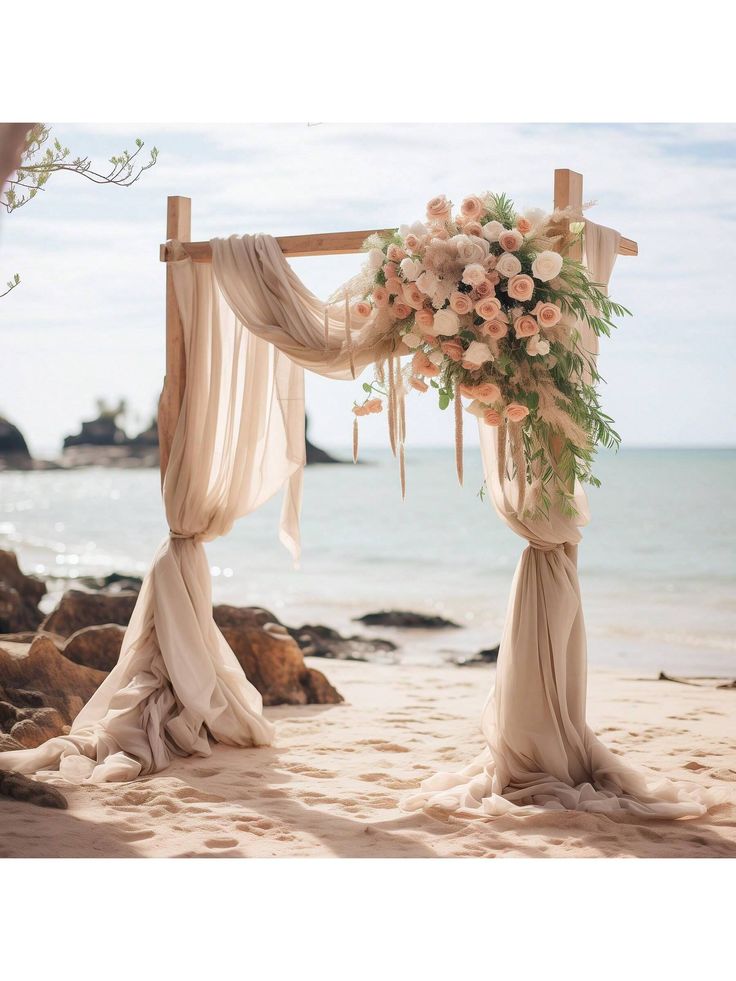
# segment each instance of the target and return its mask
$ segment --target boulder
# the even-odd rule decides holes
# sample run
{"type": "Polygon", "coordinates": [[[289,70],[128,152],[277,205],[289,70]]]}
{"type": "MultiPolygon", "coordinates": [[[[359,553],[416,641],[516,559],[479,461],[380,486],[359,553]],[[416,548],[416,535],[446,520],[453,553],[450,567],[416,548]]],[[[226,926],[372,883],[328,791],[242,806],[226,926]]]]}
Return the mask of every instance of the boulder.
{"type": "Polygon", "coordinates": [[[474,654],[470,655],[455,655],[447,660],[459,666],[471,666],[496,663],[498,659],[499,649],[499,645],[494,646],[496,647],[481,650],[474,654]]]}
{"type": "Polygon", "coordinates": [[[0,752],[13,751],[23,749],[23,746],[6,733],[0,732],[0,752]]]}
{"type": "MultiPolygon", "coordinates": [[[[69,725],[99,686],[106,676],[103,672],[73,663],[60,652],[50,637],[39,634],[31,645],[0,645],[0,700],[20,709],[56,709],[65,725],[69,725]]],[[[36,717],[32,711],[20,716],[35,721],[36,717]]],[[[40,716],[45,725],[50,723],[50,716],[40,716]]]]}
{"type": "Polygon", "coordinates": [[[125,628],[119,624],[109,623],[105,625],[85,627],[76,631],[69,637],[62,649],[63,655],[74,663],[106,672],[112,670],[118,660],[125,632],[125,628]]]}
{"type": "Polygon", "coordinates": [[[20,570],[15,552],[0,550],[0,633],[12,633],[35,629],[42,620],[43,615],[38,608],[39,602],[46,592],[46,586],[43,581],[33,576],[27,576],[20,570]]]}
{"type": "Polygon", "coordinates": [[[61,809],[65,809],[69,806],[63,794],[53,786],[33,780],[20,773],[0,770],[0,796],[3,796],[37,805],[61,809]]]}
{"type": "Polygon", "coordinates": [[[222,632],[248,678],[261,693],[265,705],[291,704],[302,705],[311,703],[322,704],[334,704],[343,701],[342,697],[320,672],[306,666],[302,653],[297,644],[280,625],[271,624],[265,629],[261,626],[221,627],[222,632]]]}
{"type": "Polygon", "coordinates": [[[136,592],[121,592],[114,594],[73,590],[66,591],[54,610],[48,615],[41,625],[42,630],[66,638],[85,627],[107,624],[116,624],[127,626],[138,596],[136,592]]]}
{"type": "Polygon", "coordinates": [[[33,748],[40,745],[50,738],[63,734],[68,729],[60,713],[54,708],[21,709],[19,715],[25,716],[14,724],[8,734],[25,748],[33,748]]]}
{"type": "Polygon", "coordinates": [[[296,641],[305,656],[319,657],[359,661],[384,660],[395,661],[390,655],[398,646],[391,641],[378,638],[373,639],[355,635],[348,637],[342,635],[337,631],[326,626],[306,624],[298,628],[287,628],[288,632],[296,641]]]}
{"type": "Polygon", "coordinates": [[[117,594],[121,592],[139,592],[142,586],[142,581],[140,577],[114,572],[108,575],[99,577],[91,576],[78,577],[74,582],[88,589],[97,591],[107,594],[117,594]]]}
{"type": "Polygon", "coordinates": [[[256,607],[239,607],[223,604],[213,606],[213,618],[220,629],[227,627],[238,628],[261,628],[269,624],[281,625],[279,619],[272,613],[264,608],[256,607]]]}
{"type": "Polygon", "coordinates": [[[383,626],[403,628],[434,629],[457,628],[461,626],[455,622],[438,616],[400,610],[390,610],[370,613],[353,619],[369,626],[379,625],[383,626]]]}

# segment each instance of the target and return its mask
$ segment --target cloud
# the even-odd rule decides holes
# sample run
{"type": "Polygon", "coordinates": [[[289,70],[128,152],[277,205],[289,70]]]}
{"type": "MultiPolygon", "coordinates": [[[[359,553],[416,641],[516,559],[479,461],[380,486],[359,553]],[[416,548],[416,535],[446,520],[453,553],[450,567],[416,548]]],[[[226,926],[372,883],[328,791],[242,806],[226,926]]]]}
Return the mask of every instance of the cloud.
{"type": "MultiPolygon", "coordinates": [[[[91,410],[96,395],[128,395],[141,414],[148,413],[160,386],[164,358],[163,268],[158,261],[158,246],[165,236],[165,198],[171,192],[193,198],[193,238],[258,231],[276,234],[392,226],[422,215],[426,199],[442,191],[455,199],[487,188],[507,191],[521,205],[549,205],[554,167],[568,166],[585,173],[585,196],[598,199],[590,217],[640,241],[640,257],[618,260],[611,292],[636,313],[602,349],[602,369],[609,381],[603,398],[628,444],[734,443],[731,385],[734,350],[732,272],[736,209],[736,127],[730,125],[412,124],[325,124],[317,125],[58,125],[59,137],[76,152],[102,161],[138,136],[160,148],[160,162],[130,189],[96,187],[69,175],[57,175],[35,202],[0,222],[0,282],[18,270],[24,284],[0,304],[3,409],[27,431],[34,445],[53,446],[91,410]],[[693,406],[702,391],[709,393],[707,427],[693,406]],[[23,359],[23,371],[6,370],[14,357],[23,359]],[[44,392],[44,400],[29,395],[29,387],[44,392]]],[[[308,387],[314,437],[333,444],[350,442],[350,406],[359,387],[311,380],[308,387]]],[[[359,268],[359,256],[295,260],[294,267],[314,293],[326,295],[359,268]]],[[[437,421],[437,407],[419,396],[411,398],[409,441],[419,445],[451,440],[437,421]]],[[[365,427],[364,444],[384,442],[384,425],[378,418],[365,427]]]]}

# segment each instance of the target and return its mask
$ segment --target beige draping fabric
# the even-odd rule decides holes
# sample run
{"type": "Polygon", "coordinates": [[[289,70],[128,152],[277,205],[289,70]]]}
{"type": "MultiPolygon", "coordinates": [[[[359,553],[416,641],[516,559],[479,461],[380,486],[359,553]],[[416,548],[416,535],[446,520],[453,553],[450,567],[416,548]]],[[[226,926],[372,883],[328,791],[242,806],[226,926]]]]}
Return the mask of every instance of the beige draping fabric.
{"type": "Polygon", "coordinates": [[[68,780],[98,782],[128,780],[166,767],[174,755],[209,754],[209,738],[232,745],[270,744],[274,729],[263,717],[261,696],[248,680],[212,618],[211,575],[202,543],[226,534],[236,519],[251,512],[284,487],[280,534],[285,545],[298,557],[302,467],[305,459],[303,366],[334,378],[348,378],[374,359],[382,344],[376,344],[374,325],[366,321],[349,344],[344,305],[330,308],[325,324],[325,307],[295,276],[274,239],[264,235],[213,241],[213,265],[194,264],[173,242],[176,259],[171,265],[186,350],[186,387],[163,489],[164,505],[171,533],[157,550],[125,635],[118,664],[73,723],[69,735],[52,739],[37,748],[0,753],[0,767],[28,772],[57,767],[68,780]]]}
{"type": "MultiPolygon", "coordinates": [[[[588,522],[587,501],[580,485],[575,488],[577,516],[569,517],[553,507],[548,518],[533,518],[519,511],[518,481],[510,476],[505,462],[511,451],[504,446],[499,468],[499,439],[506,439],[504,431],[479,423],[482,458],[487,486],[497,513],[513,531],[529,542],[515,572],[499,654],[495,687],[487,701],[480,724],[488,746],[467,768],[457,773],[439,773],[423,782],[421,790],[403,802],[408,811],[430,806],[452,811],[496,814],[531,806],[599,812],[627,812],[642,816],[674,818],[700,815],[721,797],[715,792],[707,792],[690,783],[676,784],[654,774],[634,769],[600,743],[586,723],[586,640],[577,570],[577,543],[581,540],[580,526],[588,522]]],[[[606,286],[618,252],[619,233],[586,221],[585,260],[592,281],[606,286]]],[[[597,338],[585,323],[579,323],[582,346],[592,355],[598,354],[597,338]]]]}

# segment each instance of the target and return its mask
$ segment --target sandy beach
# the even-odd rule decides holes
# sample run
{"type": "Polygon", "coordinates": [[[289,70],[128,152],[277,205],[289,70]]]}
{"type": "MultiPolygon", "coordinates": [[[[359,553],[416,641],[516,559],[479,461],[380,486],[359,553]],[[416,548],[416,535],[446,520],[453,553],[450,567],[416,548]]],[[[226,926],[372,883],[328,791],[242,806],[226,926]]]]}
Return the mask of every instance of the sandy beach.
{"type": "MultiPolygon", "coordinates": [[[[184,759],[160,774],[129,784],[75,787],[48,775],[68,796],[69,810],[55,811],[4,800],[0,806],[0,857],[21,857],[736,857],[736,803],[721,805],[701,819],[675,822],[640,821],[569,812],[470,819],[438,814],[404,814],[399,808],[400,800],[436,769],[460,769],[482,748],[478,720],[494,669],[381,665],[308,659],[337,685],[347,700],[342,706],[277,707],[266,712],[279,728],[275,747],[246,751],[215,745],[211,757],[184,759]]],[[[736,691],[713,688],[716,682],[688,685],[595,670],[589,677],[589,722],[605,741],[633,762],[704,786],[731,787],[736,802],[736,732],[727,722],[734,717],[736,691]]]]}

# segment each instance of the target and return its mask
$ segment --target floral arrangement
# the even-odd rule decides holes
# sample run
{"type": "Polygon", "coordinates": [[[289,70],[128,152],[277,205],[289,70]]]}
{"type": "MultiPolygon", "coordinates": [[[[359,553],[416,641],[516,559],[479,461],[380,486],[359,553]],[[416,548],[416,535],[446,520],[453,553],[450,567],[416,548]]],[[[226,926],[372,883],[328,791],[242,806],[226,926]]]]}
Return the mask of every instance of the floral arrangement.
{"type": "Polygon", "coordinates": [[[597,484],[591,469],[596,445],[617,446],[621,440],[600,405],[596,384],[600,379],[593,356],[581,345],[581,323],[587,324],[595,335],[610,334],[613,317],[629,313],[591,281],[584,266],[568,254],[583,231],[571,232],[570,222],[582,217],[568,210],[548,214],[536,209],[519,214],[506,196],[489,193],[465,198],[456,214],[444,195],[430,200],[425,221],[373,236],[366,240],[367,262],[361,275],[352,282],[349,318],[357,325],[372,325],[366,335],[390,341],[391,357],[378,365],[374,382],[363,384],[366,400],[355,406],[354,449],[357,454],[357,417],[382,410],[387,399],[392,445],[401,444],[403,481],[404,392],[409,388],[423,394],[435,390],[442,411],[454,402],[458,474],[462,481],[462,398],[467,411],[500,432],[506,475],[519,480],[521,511],[547,511],[556,496],[566,510],[573,509],[574,480],[597,484]],[[410,365],[401,367],[400,356],[411,355],[410,365]]]}

